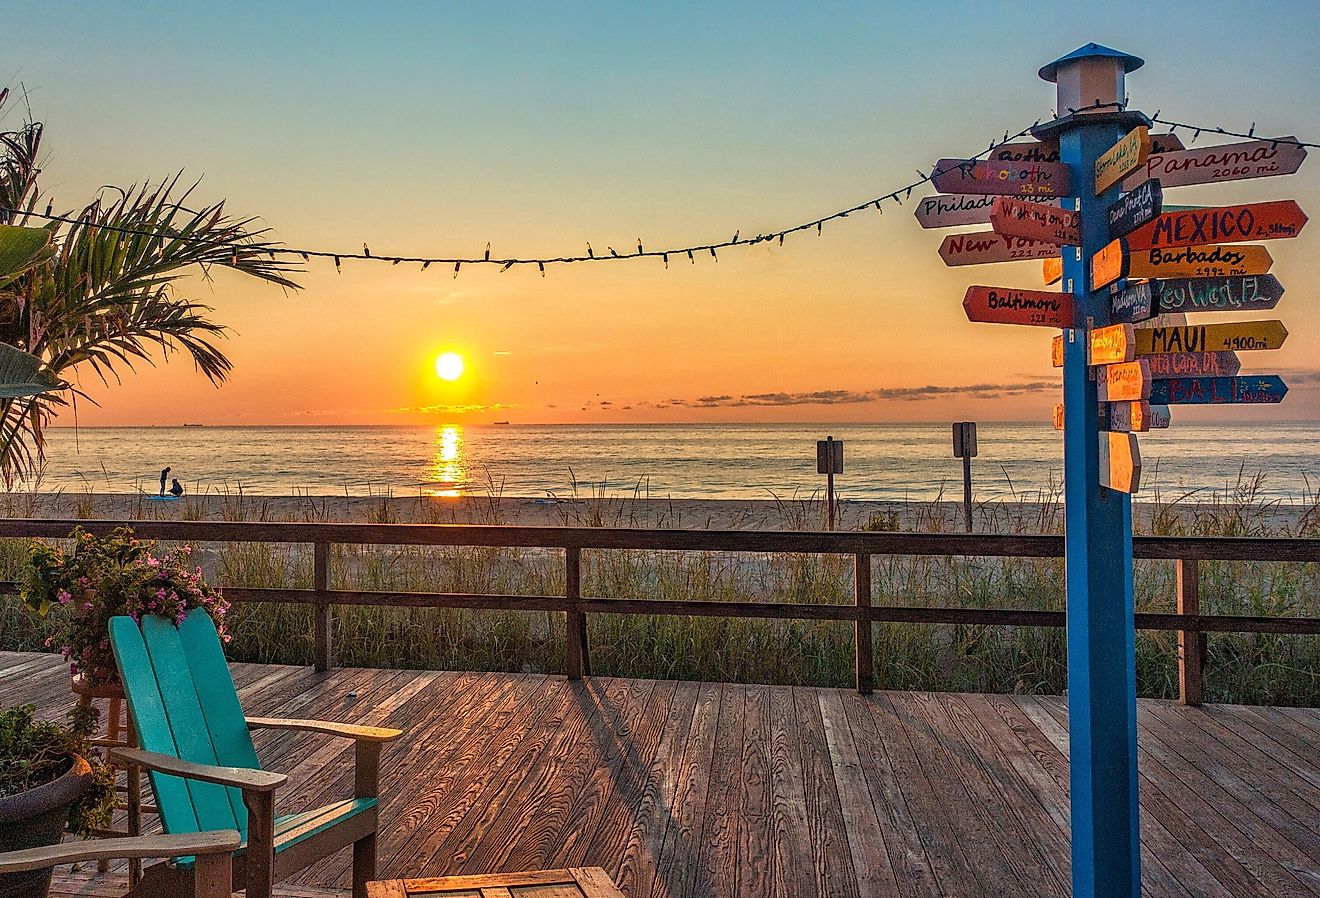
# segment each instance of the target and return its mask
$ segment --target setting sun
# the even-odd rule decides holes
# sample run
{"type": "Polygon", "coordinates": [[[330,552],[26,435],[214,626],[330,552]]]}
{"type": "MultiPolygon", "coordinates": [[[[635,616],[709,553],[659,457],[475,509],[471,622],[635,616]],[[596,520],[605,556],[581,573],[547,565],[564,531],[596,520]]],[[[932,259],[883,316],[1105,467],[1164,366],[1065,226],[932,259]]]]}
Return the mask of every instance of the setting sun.
{"type": "Polygon", "coordinates": [[[445,352],[437,357],[435,364],[436,375],[440,378],[447,381],[455,381],[464,373],[464,361],[458,354],[451,352],[445,352]]]}

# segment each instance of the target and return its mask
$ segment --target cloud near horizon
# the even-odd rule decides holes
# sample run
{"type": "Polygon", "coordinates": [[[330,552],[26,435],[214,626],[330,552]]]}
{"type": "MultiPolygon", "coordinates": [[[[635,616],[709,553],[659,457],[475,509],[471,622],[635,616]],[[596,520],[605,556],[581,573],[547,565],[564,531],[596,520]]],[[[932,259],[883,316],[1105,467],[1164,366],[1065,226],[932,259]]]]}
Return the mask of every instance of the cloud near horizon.
{"type": "Polygon", "coordinates": [[[916,401],[950,395],[989,399],[1027,394],[1047,390],[1058,390],[1060,385],[1058,380],[1032,380],[1006,383],[985,383],[959,386],[927,385],[908,387],[885,387],[862,391],[846,390],[824,390],[800,392],[773,392],[736,395],[724,394],[702,396],[694,399],[676,398],[654,402],[637,403],[639,407],[662,408],[715,408],[776,407],[810,405],[839,405],[858,404],[879,401],[916,401]]]}

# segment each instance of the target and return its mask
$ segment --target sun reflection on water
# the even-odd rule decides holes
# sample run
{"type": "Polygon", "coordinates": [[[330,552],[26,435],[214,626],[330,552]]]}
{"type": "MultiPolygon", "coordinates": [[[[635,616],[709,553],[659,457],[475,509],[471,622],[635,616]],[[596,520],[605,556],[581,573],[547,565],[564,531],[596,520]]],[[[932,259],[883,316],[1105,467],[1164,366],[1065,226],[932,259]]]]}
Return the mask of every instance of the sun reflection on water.
{"type": "Polygon", "coordinates": [[[462,428],[457,425],[446,425],[437,429],[435,441],[435,452],[428,472],[429,476],[422,490],[425,495],[434,496],[458,496],[462,494],[462,487],[467,481],[463,448],[462,428]]]}

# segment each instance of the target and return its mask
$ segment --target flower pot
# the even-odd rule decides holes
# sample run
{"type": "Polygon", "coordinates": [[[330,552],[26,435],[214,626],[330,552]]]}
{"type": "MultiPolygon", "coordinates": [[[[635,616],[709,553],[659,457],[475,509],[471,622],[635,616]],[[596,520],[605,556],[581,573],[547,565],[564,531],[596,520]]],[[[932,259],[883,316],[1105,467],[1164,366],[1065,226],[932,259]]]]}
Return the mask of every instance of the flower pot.
{"type": "MultiPolygon", "coordinates": [[[[65,830],[71,805],[94,783],[94,774],[88,762],[80,756],[72,755],[70,769],[57,779],[21,793],[0,798],[0,852],[39,847],[59,843],[65,830]]],[[[47,895],[53,868],[43,870],[0,875],[0,898],[39,898],[47,895]]]]}

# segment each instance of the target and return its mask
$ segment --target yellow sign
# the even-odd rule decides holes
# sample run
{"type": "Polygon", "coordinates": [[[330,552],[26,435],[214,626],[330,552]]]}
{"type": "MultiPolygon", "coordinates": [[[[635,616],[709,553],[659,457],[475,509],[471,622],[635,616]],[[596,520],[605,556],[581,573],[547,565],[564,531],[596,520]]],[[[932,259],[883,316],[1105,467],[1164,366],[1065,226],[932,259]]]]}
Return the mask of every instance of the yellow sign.
{"type": "Polygon", "coordinates": [[[1134,341],[1135,352],[1137,356],[1173,353],[1279,349],[1289,334],[1280,320],[1262,320],[1218,324],[1174,326],[1174,327],[1135,328],[1134,341]]]}
{"type": "Polygon", "coordinates": [[[1151,146],[1148,128],[1144,126],[1138,126],[1097,159],[1094,165],[1095,181],[1095,194],[1101,194],[1133,171],[1145,165],[1151,146]]]}
{"type": "Polygon", "coordinates": [[[1133,327],[1129,324],[1120,324],[1097,328],[1091,331],[1088,349],[1088,365],[1104,365],[1132,361],[1135,355],[1133,349],[1133,327]]]}
{"type": "Polygon", "coordinates": [[[1235,244],[1231,245],[1204,245],[1186,248],[1131,251],[1128,258],[1128,276],[1133,278],[1218,277],[1267,274],[1272,266],[1272,258],[1265,246],[1254,244],[1235,244]]]}

